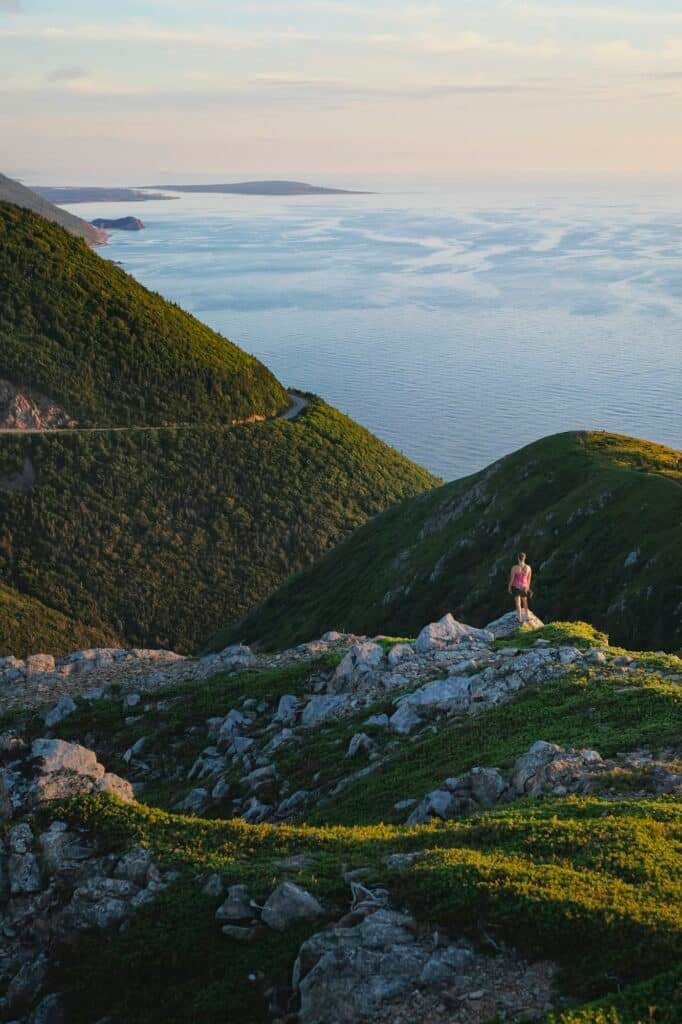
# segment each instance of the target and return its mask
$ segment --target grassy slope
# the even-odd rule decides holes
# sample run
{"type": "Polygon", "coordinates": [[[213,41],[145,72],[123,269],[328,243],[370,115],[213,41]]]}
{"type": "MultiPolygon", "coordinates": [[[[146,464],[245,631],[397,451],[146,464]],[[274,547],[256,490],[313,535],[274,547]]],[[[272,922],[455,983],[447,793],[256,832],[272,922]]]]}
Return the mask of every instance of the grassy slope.
{"type": "Polygon", "coordinates": [[[0,656],[10,653],[20,657],[39,651],[56,655],[83,648],[119,645],[120,641],[112,630],[104,628],[100,629],[85,626],[34,599],[21,594],[0,583],[0,656]]]}
{"type": "Polygon", "coordinates": [[[107,623],[116,633],[137,644],[191,649],[226,619],[239,617],[286,578],[325,552],[347,533],[389,505],[432,485],[433,478],[350,420],[313,397],[308,408],[297,420],[224,428],[6,437],[0,441],[0,478],[13,475],[29,457],[35,469],[36,483],[31,496],[0,490],[0,573],[11,585],[84,623],[107,623]]]}
{"type": "Polygon", "coordinates": [[[235,635],[283,647],[333,628],[373,633],[389,630],[410,634],[449,610],[463,620],[480,624],[500,614],[507,606],[506,584],[510,565],[520,547],[526,550],[534,567],[535,606],[542,618],[586,618],[607,631],[616,641],[634,647],[661,647],[672,651],[682,647],[680,552],[682,541],[682,453],[646,441],[600,433],[567,433],[545,438],[503,459],[481,473],[446,485],[390,510],[354,534],[313,567],[287,583],[237,628],[221,630],[210,646],[220,645],[235,635]],[[640,556],[633,566],[625,567],[626,556],[639,548],[640,556]]]}
{"type": "MultiPolygon", "coordinates": [[[[621,1006],[607,1024],[634,1024],[645,1019],[652,989],[658,993],[655,1024],[677,1024],[682,928],[677,910],[682,892],[677,848],[682,828],[682,808],[667,800],[603,802],[592,799],[549,801],[492,812],[460,822],[411,829],[381,826],[326,830],[304,826],[275,827],[190,819],[138,806],[124,806],[101,797],[80,799],[61,815],[96,829],[109,845],[120,848],[135,841],[148,845],[161,862],[182,872],[177,885],[150,908],[141,912],[130,929],[83,942],[67,968],[59,971],[52,982],[67,994],[71,1021],[80,1024],[105,1014],[128,1024],[263,1022],[268,1019],[260,986],[248,981],[248,974],[288,977],[299,943],[320,924],[265,936],[251,947],[222,938],[212,917],[217,902],[201,894],[201,873],[219,871],[227,883],[244,882],[259,903],[284,875],[310,888],[327,903],[333,920],[348,908],[349,891],[341,870],[368,866],[373,870],[366,882],[386,882],[398,903],[410,906],[419,917],[484,943],[484,932],[511,941],[529,956],[556,958],[564,968],[564,982],[578,1006],[596,999],[602,1008],[621,1006]],[[382,864],[387,853],[426,850],[426,857],[407,872],[388,872],[382,864]],[[299,872],[285,872],[276,860],[294,853],[310,855],[312,866],[299,872]]],[[[598,1018],[578,1008],[557,1020],[597,1024],[598,1018]]]]}
{"type": "MultiPolygon", "coordinates": [[[[104,797],[81,798],[55,813],[97,831],[105,848],[121,849],[137,841],[149,846],[160,863],[181,873],[172,890],[138,916],[129,930],[100,935],[95,945],[88,937],[53,977],[53,987],[66,994],[73,1024],[109,1016],[129,1024],[263,1022],[268,1020],[260,984],[248,981],[248,974],[288,977],[299,944],[319,923],[279,935],[268,932],[252,946],[219,937],[213,914],[217,904],[200,891],[207,871],[219,871],[225,883],[244,882],[259,904],[284,876],[309,888],[324,901],[332,921],[346,911],[350,893],[341,871],[369,866],[366,884],[387,884],[397,905],[408,905],[421,920],[444,925],[486,947],[487,936],[509,941],[530,957],[552,957],[563,967],[561,983],[574,1006],[550,1017],[553,1024],[677,1024],[682,1003],[682,924],[678,910],[682,893],[679,847],[682,837],[682,806],[671,798],[603,801],[595,797],[528,801],[456,821],[414,828],[385,823],[395,800],[476,764],[507,764],[538,737],[597,748],[607,753],[644,744],[656,750],[681,734],[682,694],[653,674],[656,657],[638,656],[643,672],[625,677],[596,665],[587,676],[572,674],[521,695],[515,702],[451,725],[416,745],[407,740],[387,771],[370,777],[303,825],[277,827],[187,818],[142,805],[124,806],[104,797]],[[398,851],[421,851],[425,857],[404,872],[387,871],[383,857],[398,851]],[[309,867],[287,870],[277,859],[296,853],[310,856],[309,867]],[[320,827],[321,820],[345,823],[320,827]]],[[[155,740],[187,764],[203,740],[205,717],[227,711],[245,690],[271,702],[281,693],[306,689],[306,675],[320,666],[296,665],[255,675],[220,676],[202,688],[175,689],[165,723],[153,724],[155,740]]],[[[114,733],[121,750],[151,723],[127,723],[119,699],[84,704],[66,724],[68,738],[114,733]]],[[[597,643],[600,636],[582,625],[563,624],[545,631],[551,642],[597,643]]],[[[294,752],[302,764],[336,734],[327,727],[310,732],[310,743],[294,752]]],[[[674,670],[679,664],[671,657],[657,661],[674,670]]],[[[298,785],[294,764],[281,765],[298,785]]],[[[349,721],[337,729],[354,730],[349,721]]]]}
{"type": "Polygon", "coordinates": [[[224,422],[256,415],[270,415],[290,404],[282,387],[262,364],[183,311],[142,287],[122,270],[92,252],[87,245],[57,225],[16,206],[0,202],[0,375],[19,385],[30,385],[55,401],[83,426],[224,422]]]}

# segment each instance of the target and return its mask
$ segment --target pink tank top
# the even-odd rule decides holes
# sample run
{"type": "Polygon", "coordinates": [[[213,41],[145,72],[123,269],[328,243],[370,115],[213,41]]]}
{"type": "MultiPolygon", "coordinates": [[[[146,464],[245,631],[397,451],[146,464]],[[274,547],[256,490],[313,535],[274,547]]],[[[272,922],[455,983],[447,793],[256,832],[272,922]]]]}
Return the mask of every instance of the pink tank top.
{"type": "Polygon", "coordinates": [[[527,568],[521,571],[517,570],[515,573],[512,582],[512,586],[523,589],[527,588],[530,573],[527,568]]]}

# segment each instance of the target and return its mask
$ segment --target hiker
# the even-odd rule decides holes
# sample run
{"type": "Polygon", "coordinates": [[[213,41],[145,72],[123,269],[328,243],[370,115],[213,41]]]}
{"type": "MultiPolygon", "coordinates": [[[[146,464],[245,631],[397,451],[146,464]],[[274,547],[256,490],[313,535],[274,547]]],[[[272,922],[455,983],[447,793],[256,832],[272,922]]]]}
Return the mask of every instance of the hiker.
{"type": "Polygon", "coordinates": [[[526,562],[526,554],[522,551],[518,556],[518,561],[511,569],[508,586],[508,592],[514,596],[517,616],[519,623],[527,622],[529,613],[528,600],[532,595],[531,588],[532,569],[526,562]]]}

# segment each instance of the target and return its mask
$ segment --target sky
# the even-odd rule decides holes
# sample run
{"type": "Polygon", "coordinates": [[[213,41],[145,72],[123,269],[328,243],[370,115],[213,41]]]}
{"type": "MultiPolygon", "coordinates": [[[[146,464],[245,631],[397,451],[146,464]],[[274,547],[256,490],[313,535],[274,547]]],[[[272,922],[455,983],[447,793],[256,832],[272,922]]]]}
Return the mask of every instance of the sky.
{"type": "Polygon", "coordinates": [[[261,177],[297,177],[318,182],[362,185],[380,177],[647,177],[682,174],[682,5],[676,0],[608,3],[567,0],[440,0],[418,3],[317,0],[88,0],[0,0],[0,136],[4,145],[0,169],[31,184],[142,184],[261,177]]]}

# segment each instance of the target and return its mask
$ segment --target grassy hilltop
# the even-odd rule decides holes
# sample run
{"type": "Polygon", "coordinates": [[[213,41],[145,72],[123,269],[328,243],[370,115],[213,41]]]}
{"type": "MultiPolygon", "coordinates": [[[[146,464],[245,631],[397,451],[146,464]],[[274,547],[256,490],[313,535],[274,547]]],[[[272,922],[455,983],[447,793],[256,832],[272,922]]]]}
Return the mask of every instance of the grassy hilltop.
{"type": "Polygon", "coordinates": [[[233,637],[282,647],[332,628],[371,633],[390,629],[410,636],[425,621],[451,610],[458,618],[482,625],[501,613],[510,600],[505,593],[509,570],[517,550],[525,550],[534,569],[534,603],[542,618],[586,618],[609,632],[617,643],[675,650],[682,648],[682,577],[679,570],[682,541],[682,453],[653,443],[608,433],[564,433],[540,440],[496,462],[486,470],[431,491],[392,508],[362,528],[301,575],[290,580],[244,621],[220,631],[209,645],[218,648],[233,637]]]}

